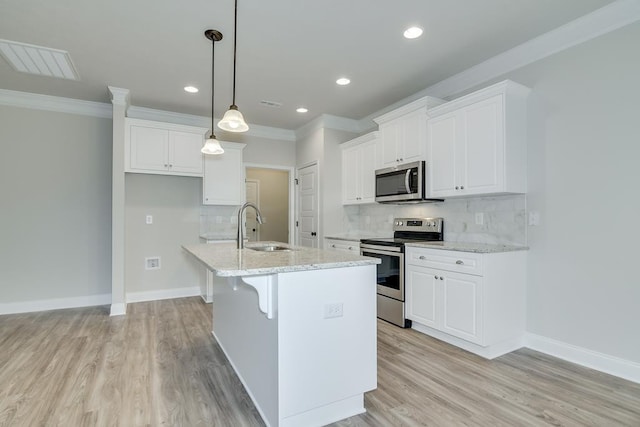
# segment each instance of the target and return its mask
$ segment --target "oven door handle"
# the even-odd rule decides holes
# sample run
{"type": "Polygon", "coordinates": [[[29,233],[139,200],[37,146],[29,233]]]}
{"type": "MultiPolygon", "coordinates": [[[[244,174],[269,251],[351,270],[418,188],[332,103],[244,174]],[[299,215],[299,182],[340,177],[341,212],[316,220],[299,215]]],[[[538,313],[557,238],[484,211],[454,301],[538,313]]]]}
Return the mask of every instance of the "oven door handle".
{"type": "Polygon", "coordinates": [[[374,255],[383,255],[401,258],[405,257],[403,256],[405,255],[401,252],[397,252],[387,251],[377,249],[361,248],[361,252],[360,250],[362,256],[368,256],[364,254],[367,253],[374,255]]]}
{"type": "Polygon", "coordinates": [[[405,186],[407,194],[411,194],[411,187],[410,183],[411,173],[412,169],[407,169],[405,177],[405,186]]]}

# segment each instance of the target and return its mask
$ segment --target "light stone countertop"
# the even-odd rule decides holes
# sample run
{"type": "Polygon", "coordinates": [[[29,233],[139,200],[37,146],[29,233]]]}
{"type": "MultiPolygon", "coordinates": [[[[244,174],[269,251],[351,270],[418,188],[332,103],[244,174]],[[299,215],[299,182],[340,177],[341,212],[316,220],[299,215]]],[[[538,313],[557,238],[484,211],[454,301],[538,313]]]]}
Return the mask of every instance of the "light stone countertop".
{"type": "Polygon", "coordinates": [[[377,258],[359,256],[343,252],[325,250],[294,246],[278,242],[259,242],[247,244],[245,248],[239,251],[236,247],[236,242],[213,244],[191,244],[182,246],[185,250],[194,256],[219,276],[225,277],[259,275],[277,273],[370,265],[380,264],[381,260],[377,258]],[[292,251],[270,252],[263,252],[250,249],[251,245],[263,245],[266,244],[276,244],[294,249],[292,251]]]}
{"type": "Polygon", "coordinates": [[[325,239],[343,240],[348,241],[360,242],[361,239],[376,238],[388,238],[393,237],[393,234],[378,233],[370,232],[349,232],[345,233],[338,233],[325,236],[325,239]]]}
{"type": "Polygon", "coordinates": [[[199,237],[202,239],[210,241],[223,241],[221,240],[228,241],[235,241],[237,238],[235,234],[224,233],[208,232],[207,233],[201,234],[199,237]]]}
{"type": "Polygon", "coordinates": [[[470,243],[464,242],[455,242],[441,241],[439,242],[426,242],[406,243],[405,246],[412,247],[434,249],[478,253],[495,253],[528,250],[528,246],[509,245],[497,244],[470,243]]]}

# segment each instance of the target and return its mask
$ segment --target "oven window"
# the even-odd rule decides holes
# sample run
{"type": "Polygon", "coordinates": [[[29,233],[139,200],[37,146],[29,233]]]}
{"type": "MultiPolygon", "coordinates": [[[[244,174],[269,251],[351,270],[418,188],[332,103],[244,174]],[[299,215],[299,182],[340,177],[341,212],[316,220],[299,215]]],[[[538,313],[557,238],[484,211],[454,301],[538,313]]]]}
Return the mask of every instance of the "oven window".
{"type": "Polygon", "coordinates": [[[401,289],[400,277],[401,257],[363,251],[362,255],[381,259],[382,263],[377,265],[377,284],[389,288],[397,290],[401,289]]]}

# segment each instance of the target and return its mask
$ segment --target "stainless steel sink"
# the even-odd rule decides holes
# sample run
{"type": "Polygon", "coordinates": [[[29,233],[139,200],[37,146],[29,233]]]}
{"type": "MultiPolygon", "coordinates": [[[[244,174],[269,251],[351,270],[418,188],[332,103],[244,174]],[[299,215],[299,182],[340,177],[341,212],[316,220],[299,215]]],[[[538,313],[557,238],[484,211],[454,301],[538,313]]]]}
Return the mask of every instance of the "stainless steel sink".
{"type": "Polygon", "coordinates": [[[246,248],[249,249],[257,251],[270,252],[284,252],[291,251],[294,249],[287,247],[279,245],[267,244],[266,245],[248,246],[247,244],[246,248]]]}

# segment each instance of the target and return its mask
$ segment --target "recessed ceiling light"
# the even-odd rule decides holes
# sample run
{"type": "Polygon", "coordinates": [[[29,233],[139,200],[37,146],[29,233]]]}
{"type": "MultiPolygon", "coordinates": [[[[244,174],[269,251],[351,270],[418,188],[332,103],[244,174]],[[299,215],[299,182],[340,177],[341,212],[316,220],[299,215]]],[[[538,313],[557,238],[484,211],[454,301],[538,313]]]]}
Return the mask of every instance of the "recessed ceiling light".
{"type": "Polygon", "coordinates": [[[200,90],[199,89],[193,86],[188,86],[184,87],[184,90],[189,93],[196,93],[200,90]]]}
{"type": "Polygon", "coordinates": [[[339,85],[348,85],[350,83],[350,79],[343,77],[344,78],[340,78],[335,82],[339,85]]]}
{"type": "Polygon", "coordinates": [[[404,33],[404,37],[408,39],[414,39],[419,37],[423,34],[423,30],[421,28],[417,27],[411,27],[407,29],[406,29],[404,33]]]}
{"type": "Polygon", "coordinates": [[[304,107],[300,107],[295,110],[299,113],[304,113],[308,112],[308,109],[304,107]]]}

